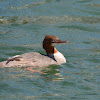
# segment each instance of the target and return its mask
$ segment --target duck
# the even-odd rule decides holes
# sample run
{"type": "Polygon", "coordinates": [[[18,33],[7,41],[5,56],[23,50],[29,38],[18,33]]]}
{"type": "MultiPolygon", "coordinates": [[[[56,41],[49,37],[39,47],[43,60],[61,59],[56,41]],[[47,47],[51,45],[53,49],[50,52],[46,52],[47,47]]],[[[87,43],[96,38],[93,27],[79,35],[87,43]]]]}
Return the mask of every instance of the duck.
{"type": "Polygon", "coordinates": [[[63,41],[61,40],[57,37],[53,35],[46,35],[43,41],[43,49],[46,51],[46,55],[36,52],[30,52],[19,55],[17,55],[7,59],[7,60],[0,62],[0,68],[7,67],[33,67],[33,68],[37,67],[41,67],[53,65],[60,65],[64,63],[66,63],[66,59],[63,54],[58,51],[55,47],[55,44],[59,44],[68,43],[68,41],[63,41]]]}

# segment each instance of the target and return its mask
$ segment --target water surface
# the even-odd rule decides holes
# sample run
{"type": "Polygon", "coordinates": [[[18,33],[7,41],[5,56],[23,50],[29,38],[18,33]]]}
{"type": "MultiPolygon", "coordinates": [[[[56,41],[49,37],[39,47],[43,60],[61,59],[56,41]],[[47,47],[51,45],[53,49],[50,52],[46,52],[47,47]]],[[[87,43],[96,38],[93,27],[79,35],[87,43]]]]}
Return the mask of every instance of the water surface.
{"type": "Polygon", "coordinates": [[[44,68],[40,68],[36,69],[42,71],[46,73],[45,75],[37,73],[33,73],[23,68],[0,68],[0,100],[57,100],[100,100],[100,1],[98,0],[16,0],[18,1],[12,0],[0,0],[0,61],[6,60],[8,58],[12,56],[22,54],[28,52],[35,52],[46,53],[42,48],[42,41],[45,35],[54,35],[58,36],[61,40],[67,40],[70,42],[67,44],[57,46],[57,49],[64,54],[68,63],[57,66],[49,66],[44,68]]]}

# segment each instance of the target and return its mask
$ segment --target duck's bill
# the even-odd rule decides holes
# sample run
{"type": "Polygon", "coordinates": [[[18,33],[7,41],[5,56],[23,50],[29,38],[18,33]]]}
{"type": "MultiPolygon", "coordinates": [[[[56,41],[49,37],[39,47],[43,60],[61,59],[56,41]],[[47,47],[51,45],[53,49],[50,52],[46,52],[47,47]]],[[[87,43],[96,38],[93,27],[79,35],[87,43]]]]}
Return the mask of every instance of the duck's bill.
{"type": "Polygon", "coordinates": [[[68,41],[64,41],[61,40],[57,41],[54,43],[68,43],[68,41]]]}

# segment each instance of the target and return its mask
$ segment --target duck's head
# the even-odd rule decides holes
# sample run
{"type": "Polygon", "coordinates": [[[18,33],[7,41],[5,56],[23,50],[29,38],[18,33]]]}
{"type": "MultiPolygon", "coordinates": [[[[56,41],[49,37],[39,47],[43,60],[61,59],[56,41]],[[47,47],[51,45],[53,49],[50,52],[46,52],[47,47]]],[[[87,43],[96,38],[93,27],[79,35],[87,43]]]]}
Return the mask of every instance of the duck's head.
{"type": "Polygon", "coordinates": [[[57,53],[57,51],[53,44],[56,44],[54,43],[59,44],[64,43],[68,43],[68,41],[63,41],[58,38],[58,37],[51,35],[46,35],[43,41],[43,48],[46,50],[47,54],[53,53],[57,53]]]}

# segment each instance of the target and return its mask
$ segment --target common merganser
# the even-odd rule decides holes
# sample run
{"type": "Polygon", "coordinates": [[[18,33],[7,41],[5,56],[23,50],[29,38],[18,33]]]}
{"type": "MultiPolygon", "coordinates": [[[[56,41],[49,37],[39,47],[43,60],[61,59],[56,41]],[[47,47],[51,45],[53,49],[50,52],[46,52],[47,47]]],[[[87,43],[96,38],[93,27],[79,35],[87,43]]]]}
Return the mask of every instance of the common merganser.
{"type": "Polygon", "coordinates": [[[47,37],[46,35],[43,41],[43,47],[45,50],[47,54],[48,55],[40,54],[42,53],[33,52],[25,53],[21,55],[18,55],[8,59],[9,60],[4,61],[0,63],[0,67],[42,67],[52,65],[59,65],[63,63],[66,63],[66,60],[64,56],[58,51],[57,50],[54,46],[53,44],[56,43],[58,44],[63,43],[68,43],[68,41],[63,41],[59,40],[59,38],[55,36],[51,35],[47,35],[47,37]]]}

